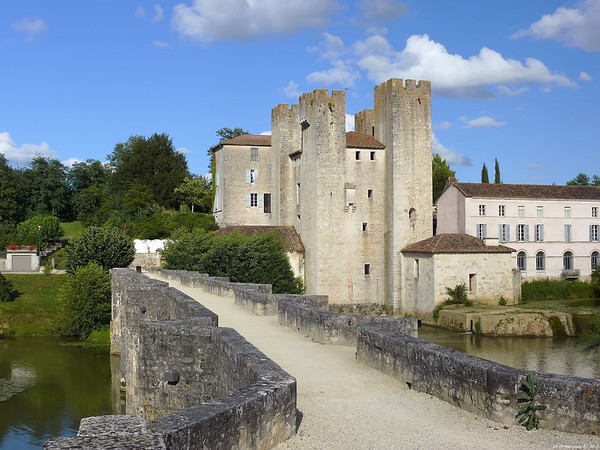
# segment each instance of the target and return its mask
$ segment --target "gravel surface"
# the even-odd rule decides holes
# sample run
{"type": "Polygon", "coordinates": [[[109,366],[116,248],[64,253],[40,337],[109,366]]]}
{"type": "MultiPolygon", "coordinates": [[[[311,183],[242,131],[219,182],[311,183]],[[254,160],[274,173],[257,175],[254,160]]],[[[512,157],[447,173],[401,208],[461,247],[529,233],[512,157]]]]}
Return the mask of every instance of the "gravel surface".
{"type": "Polygon", "coordinates": [[[256,316],[235,305],[233,299],[208,294],[199,288],[189,288],[170,280],[164,280],[194,298],[219,316],[219,326],[233,328],[298,380],[297,407],[302,417],[296,436],[279,445],[277,449],[396,449],[400,448],[431,449],[443,448],[518,449],[600,449],[600,437],[542,430],[527,431],[521,426],[507,426],[475,416],[429,395],[412,391],[403,383],[359,363],[355,356],[355,348],[350,347],[319,344],[279,324],[276,316],[256,316]]]}

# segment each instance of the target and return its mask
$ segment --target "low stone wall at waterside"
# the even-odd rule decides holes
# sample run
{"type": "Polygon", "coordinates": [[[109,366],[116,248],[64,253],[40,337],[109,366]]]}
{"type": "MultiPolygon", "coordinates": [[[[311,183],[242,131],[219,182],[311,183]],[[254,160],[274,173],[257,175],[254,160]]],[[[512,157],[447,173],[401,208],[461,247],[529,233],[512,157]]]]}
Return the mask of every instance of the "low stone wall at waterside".
{"type": "Polygon", "coordinates": [[[67,449],[79,444],[96,448],[122,448],[127,441],[127,448],[156,448],[177,449],[200,448],[270,448],[292,436],[296,427],[296,381],[234,330],[217,326],[218,317],[191,298],[163,282],[150,279],[129,269],[113,269],[113,321],[111,327],[111,347],[113,352],[121,354],[122,377],[125,383],[127,416],[116,416],[99,420],[96,430],[80,431],[77,437],[52,439],[44,447],[50,449],[67,449]],[[141,416],[141,423],[127,418],[141,416]]]}
{"type": "Polygon", "coordinates": [[[155,267],[150,269],[150,272],[157,274],[170,280],[174,280],[179,282],[185,286],[202,288],[204,291],[215,295],[234,298],[236,303],[257,315],[275,315],[277,312],[277,302],[272,293],[272,286],[268,284],[234,283],[230,282],[228,277],[210,277],[205,274],[200,274],[197,272],[181,270],[167,270],[155,267]]]}
{"type": "MultiPolygon", "coordinates": [[[[412,389],[430,394],[470,412],[506,424],[515,424],[517,412],[523,405],[517,403],[520,387],[528,372],[471,356],[377,326],[366,325],[361,327],[358,334],[357,355],[359,361],[404,382],[412,389]]],[[[546,405],[548,409],[540,412],[540,428],[581,433],[600,433],[600,380],[561,375],[538,373],[535,377],[536,398],[537,404],[546,405]]]]}
{"type": "Polygon", "coordinates": [[[374,324],[396,333],[406,334],[417,337],[418,322],[416,318],[411,318],[341,314],[329,311],[326,304],[323,304],[322,299],[317,299],[317,306],[310,301],[300,301],[296,298],[287,298],[283,296],[278,298],[278,314],[280,323],[293,329],[304,335],[309,336],[314,342],[345,345],[356,345],[358,332],[361,326],[367,324],[374,324]]]}

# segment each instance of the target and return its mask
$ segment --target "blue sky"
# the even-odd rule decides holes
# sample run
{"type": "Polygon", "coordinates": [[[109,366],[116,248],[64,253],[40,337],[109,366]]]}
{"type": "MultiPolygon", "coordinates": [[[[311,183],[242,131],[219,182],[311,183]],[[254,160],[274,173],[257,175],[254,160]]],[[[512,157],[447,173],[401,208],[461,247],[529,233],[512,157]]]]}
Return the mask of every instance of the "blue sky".
{"type": "Polygon", "coordinates": [[[541,0],[490,2],[486,1],[298,0],[187,0],[179,2],[141,2],[118,0],[0,0],[0,150],[13,164],[24,165],[37,153],[67,162],[92,158],[104,161],[115,145],[134,135],[169,134],[177,148],[186,154],[191,172],[205,175],[208,161],[205,151],[218,141],[215,132],[222,127],[241,127],[255,134],[270,132],[270,110],[279,103],[297,104],[299,93],[320,89],[345,89],[348,115],[373,106],[373,87],[391,77],[430,80],[433,88],[432,113],[434,147],[450,164],[460,181],[479,182],[482,163],[486,163],[493,179],[494,158],[498,158],[504,183],[563,184],[580,172],[600,175],[600,145],[597,138],[600,70],[600,0],[568,1],[541,0]]]}

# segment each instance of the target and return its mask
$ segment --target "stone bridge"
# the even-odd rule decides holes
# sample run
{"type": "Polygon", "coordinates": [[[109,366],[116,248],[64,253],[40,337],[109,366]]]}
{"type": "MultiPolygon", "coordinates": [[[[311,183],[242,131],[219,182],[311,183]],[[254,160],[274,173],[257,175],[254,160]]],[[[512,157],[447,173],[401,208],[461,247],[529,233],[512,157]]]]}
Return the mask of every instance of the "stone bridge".
{"type": "Polygon", "coordinates": [[[113,271],[113,349],[120,348],[128,397],[128,413],[137,416],[112,416],[83,419],[78,437],[49,440],[44,448],[189,448],[427,448],[475,446],[479,448],[546,448],[554,446],[600,447],[600,425],[599,380],[537,373],[539,403],[549,405],[540,426],[572,433],[544,430],[529,434],[515,422],[517,392],[526,372],[465,355],[416,339],[416,319],[359,316],[328,311],[326,298],[318,296],[279,296],[270,294],[270,286],[241,285],[188,272],[156,270],[132,292],[129,306],[120,303],[119,291],[128,292],[143,276],[127,271],[113,271]],[[141,331],[125,338],[114,331],[137,329],[141,331]],[[196,321],[174,319],[183,315],[196,321]]]}

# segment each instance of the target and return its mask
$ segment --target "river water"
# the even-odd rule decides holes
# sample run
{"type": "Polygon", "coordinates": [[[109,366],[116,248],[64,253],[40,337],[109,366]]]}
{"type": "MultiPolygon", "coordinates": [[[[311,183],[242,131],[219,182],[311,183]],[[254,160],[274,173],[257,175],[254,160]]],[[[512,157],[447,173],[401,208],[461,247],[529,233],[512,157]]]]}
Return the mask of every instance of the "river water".
{"type": "Polygon", "coordinates": [[[111,359],[108,347],[76,346],[67,341],[44,337],[23,337],[19,338],[0,340],[0,449],[14,450],[27,449],[39,449],[48,438],[60,436],[71,436],[76,434],[81,418],[95,415],[114,414],[113,397],[111,393],[111,359]]]}
{"type": "Polygon", "coordinates": [[[600,378],[600,349],[596,350],[586,349],[586,344],[581,338],[569,337],[491,337],[469,334],[463,334],[449,330],[425,326],[421,326],[419,330],[419,338],[475,356],[497,362],[516,368],[542,372],[573,375],[589,378],[600,378]]]}

